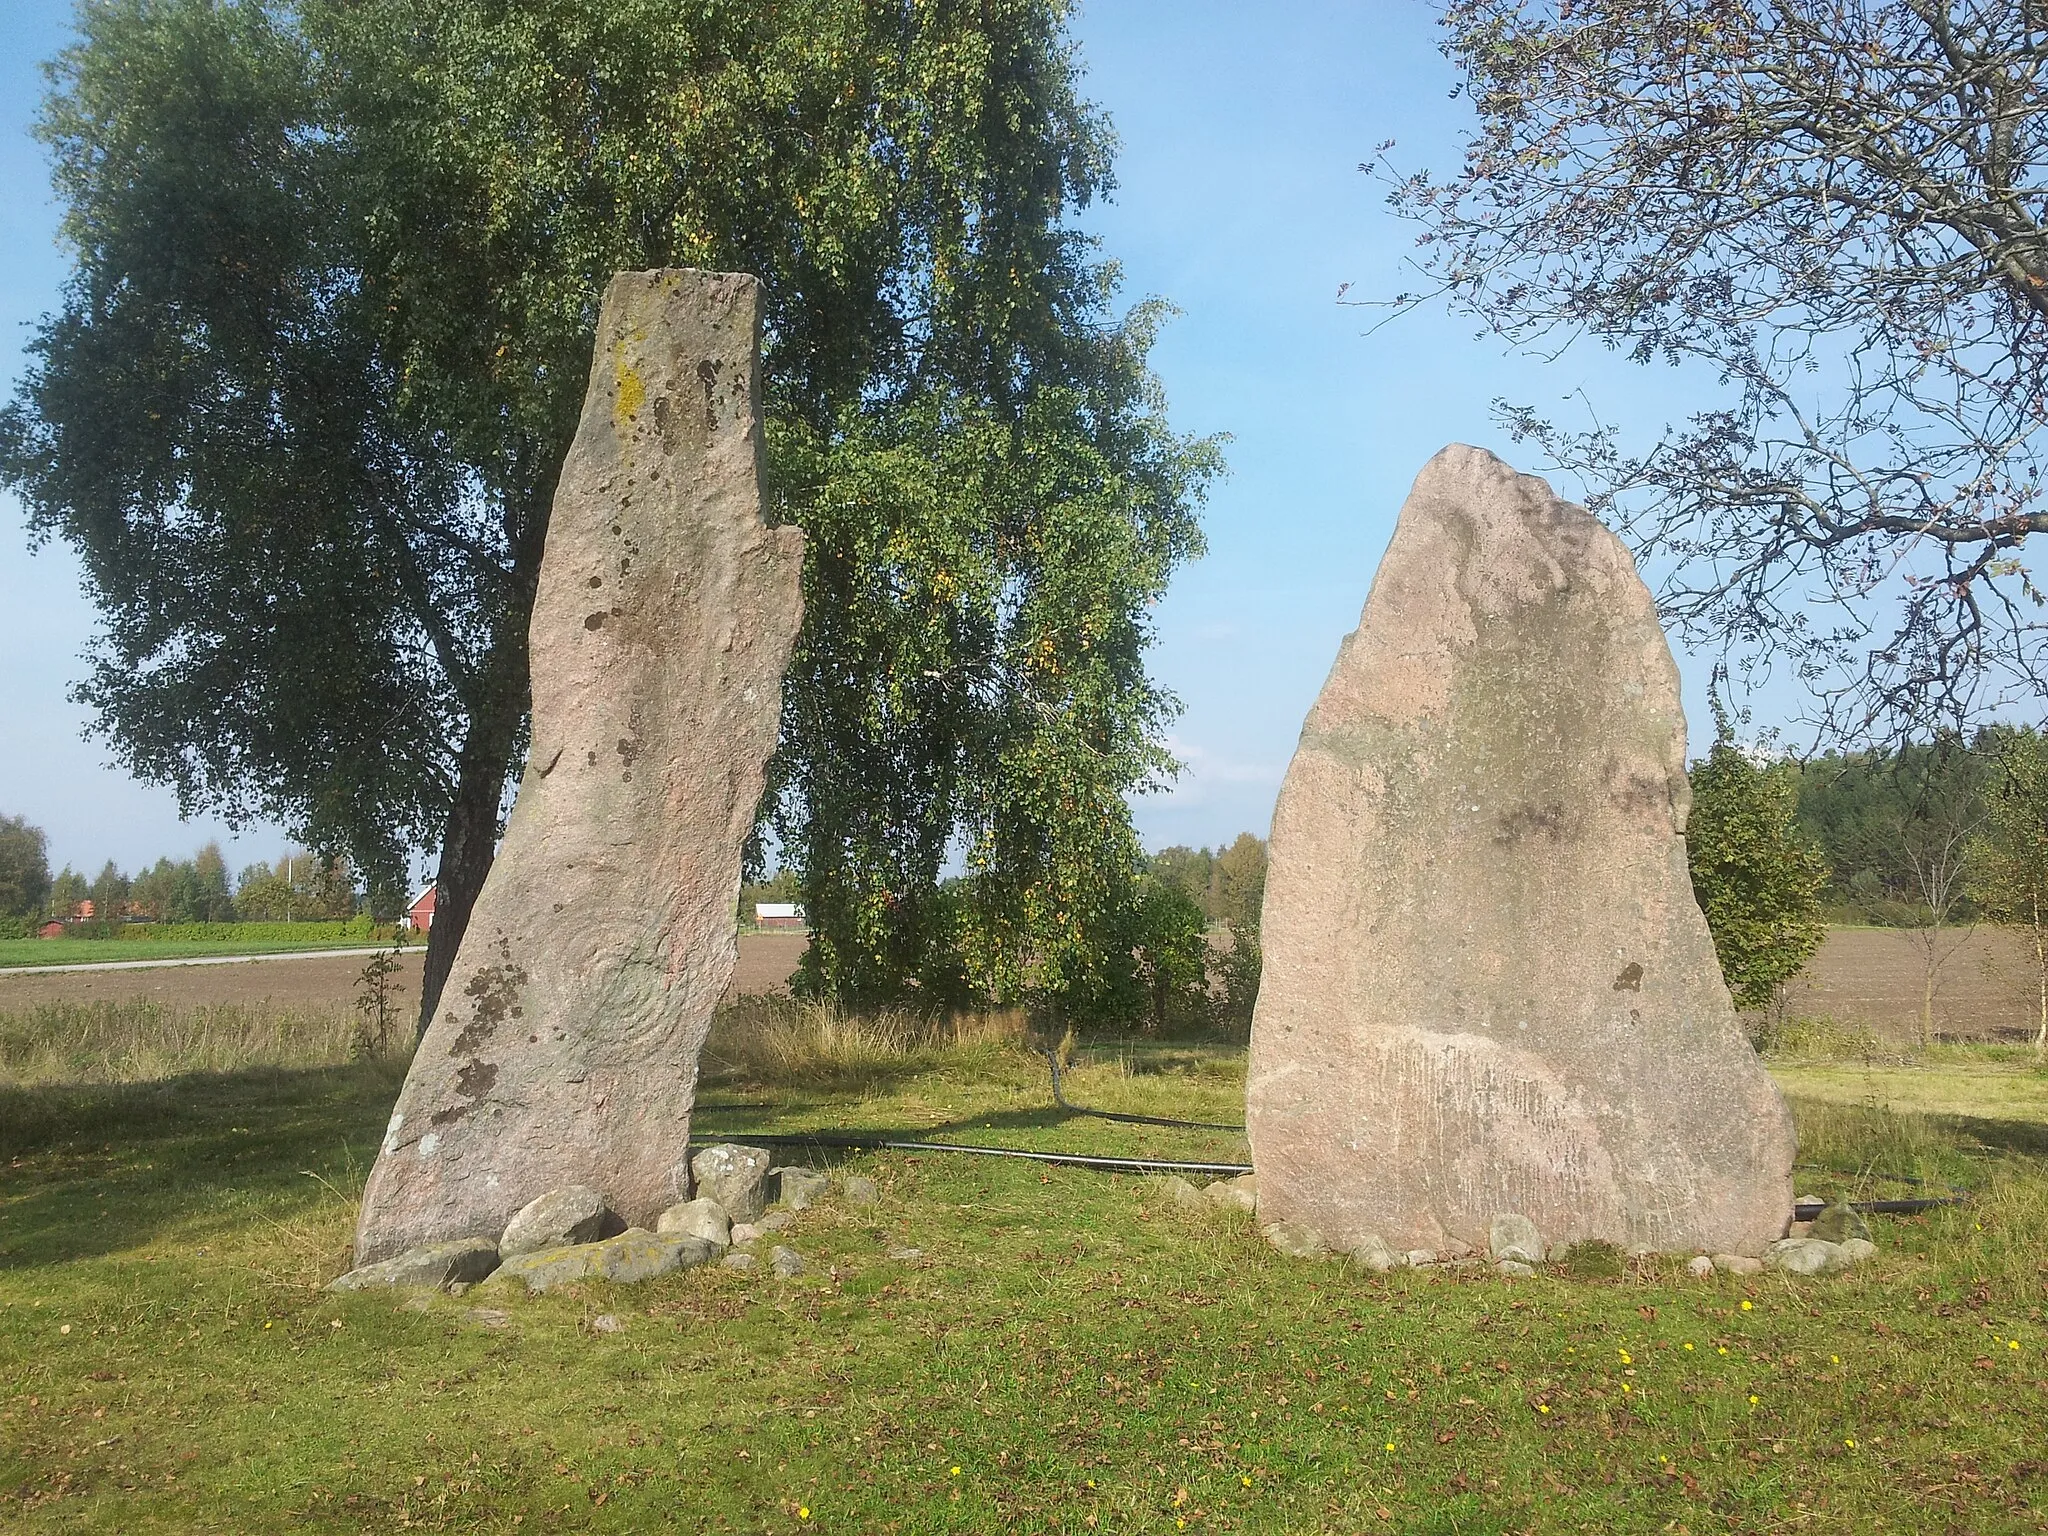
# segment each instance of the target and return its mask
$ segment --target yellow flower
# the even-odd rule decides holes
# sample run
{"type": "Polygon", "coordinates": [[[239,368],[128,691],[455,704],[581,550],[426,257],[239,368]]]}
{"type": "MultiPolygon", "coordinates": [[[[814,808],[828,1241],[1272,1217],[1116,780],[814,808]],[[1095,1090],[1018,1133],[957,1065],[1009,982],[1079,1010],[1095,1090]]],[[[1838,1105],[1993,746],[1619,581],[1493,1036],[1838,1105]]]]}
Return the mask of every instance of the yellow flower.
{"type": "Polygon", "coordinates": [[[1745,1299],[1740,1304],[1740,1309],[1746,1312],[1754,1309],[1751,1300],[1745,1299]]]}
{"type": "Polygon", "coordinates": [[[1841,1363],[1839,1355],[1831,1355],[1831,1364],[1838,1365],[1841,1363]]]}
{"type": "Polygon", "coordinates": [[[1747,1398],[1750,1405],[1754,1406],[1758,1404],[1759,1400],[1758,1395],[1752,1394],[1747,1398]]]}
{"type": "Polygon", "coordinates": [[[1683,1343],[1683,1350],[1687,1352],[1692,1352],[1694,1349],[1694,1345],[1689,1342],[1683,1343]]]}
{"type": "Polygon", "coordinates": [[[808,1520],[811,1514],[810,1509],[806,1506],[800,1506],[798,1512],[798,1518],[801,1520],[808,1520]]]}
{"type": "Polygon", "coordinates": [[[1631,1385],[1627,1383],[1623,1383],[1621,1389],[1626,1394],[1632,1393],[1632,1389],[1631,1385]]]}
{"type": "Polygon", "coordinates": [[[1540,1404],[1536,1406],[1539,1414],[1548,1414],[1551,1410],[1549,1404],[1540,1404]]]}
{"type": "Polygon", "coordinates": [[[961,1466],[955,1465],[950,1468],[950,1475],[956,1477],[961,1476],[961,1466]]]}
{"type": "Polygon", "coordinates": [[[1244,1475],[1240,1478],[1242,1486],[1247,1487],[1252,1486],[1252,1479],[1249,1475],[1244,1475]]]}
{"type": "Polygon", "coordinates": [[[1852,1437],[1844,1441],[1844,1446],[1852,1451],[1856,1446],[1856,1442],[1852,1437]]]}
{"type": "Polygon", "coordinates": [[[1724,1346],[1720,1346],[1718,1349],[1718,1354],[1725,1357],[1728,1353],[1728,1349],[1724,1346]]]}
{"type": "Polygon", "coordinates": [[[2020,1342],[2015,1339],[2008,1341],[2008,1349],[2016,1351],[2020,1349],[2020,1342]]]}
{"type": "Polygon", "coordinates": [[[1390,1440],[1385,1445],[1384,1450],[1390,1453],[1395,1451],[1396,1447],[1395,1442],[1390,1440]]]}

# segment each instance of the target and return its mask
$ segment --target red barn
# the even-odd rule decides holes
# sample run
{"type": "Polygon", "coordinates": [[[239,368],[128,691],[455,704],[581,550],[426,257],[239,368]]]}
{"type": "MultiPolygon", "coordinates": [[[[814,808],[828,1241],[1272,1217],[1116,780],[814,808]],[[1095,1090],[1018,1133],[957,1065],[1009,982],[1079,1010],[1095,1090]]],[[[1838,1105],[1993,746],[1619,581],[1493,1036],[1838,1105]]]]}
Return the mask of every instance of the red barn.
{"type": "Polygon", "coordinates": [[[429,884],[413,899],[402,920],[402,926],[410,931],[425,932],[431,928],[436,903],[437,885],[429,884]]]}

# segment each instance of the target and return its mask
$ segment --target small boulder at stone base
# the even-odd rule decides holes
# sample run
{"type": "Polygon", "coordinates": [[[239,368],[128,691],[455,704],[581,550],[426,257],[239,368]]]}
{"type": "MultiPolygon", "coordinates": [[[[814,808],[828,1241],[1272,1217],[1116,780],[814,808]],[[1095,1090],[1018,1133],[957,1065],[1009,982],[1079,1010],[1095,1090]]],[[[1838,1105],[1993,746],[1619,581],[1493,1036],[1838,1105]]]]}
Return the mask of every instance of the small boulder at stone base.
{"type": "Polygon", "coordinates": [[[843,1193],[849,1203],[859,1206],[873,1206],[880,1202],[880,1186],[874,1178],[864,1175],[847,1175],[843,1182],[843,1193]]]}
{"type": "Polygon", "coordinates": [[[606,1199],[600,1191],[585,1185],[572,1185],[548,1191],[527,1204],[512,1217],[497,1244],[502,1259],[545,1250],[592,1243],[607,1235],[606,1228],[613,1218],[606,1199]]]}
{"type": "Polygon", "coordinates": [[[1512,1213],[1496,1215],[1490,1220],[1488,1249],[1490,1256],[1497,1261],[1510,1260],[1528,1265],[1543,1263],[1545,1251],[1542,1239],[1534,1223],[1526,1216],[1512,1213]]]}
{"type": "Polygon", "coordinates": [[[1406,1255],[1397,1252],[1376,1234],[1368,1234],[1350,1252],[1351,1261],[1359,1267],[1374,1273],[1387,1273],[1406,1266],[1406,1255]]]}
{"type": "Polygon", "coordinates": [[[1840,1246],[1834,1243],[1809,1237],[1795,1237],[1781,1240],[1770,1245],[1764,1257],[1765,1267],[1798,1275],[1818,1275],[1846,1267],[1840,1246]]]}
{"type": "Polygon", "coordinates": [[[1322,1257],[1329,1251],[1321,1234],[1306,1225],[1296,1222],[1278,1222],[1264,1228],[1264,1234],[1271,1245],[1282,1253],[1298,1258],[1309,1259],[1322,1257]]]}
{"type": "Polygon", "coordinates": [[[772,1157],[765,1149],[731,1144],[718,1144],[702,1149],[692,1158],[691,1165],[697,1196],[715,1200],[734,1222],[756,1222],[766,1212],[768,1175],[772,1157]]]}
{"type": "Polygon", "coordinates": [[[1838,1201],[1828,1205],[1813,1219],[1808,1235],[1812,1238],[1840,1244],[1852,1239],[1870,1241],[1872,1236],[1870,1228],[1864,1217],[1853,1205],[1838,1201]]]}
{"type": "Polygon", "coordinates": [[[824,1173],[800,1167],[785,1166],[769,1170],[774,1185],[776,1201],[794,1211],[804,1211],[815,1201],[825,1197],[829,1188],[829,1177],[824,1173]]]}
{"type": "Polygon", "coordinates": [[[1222,1208],[1254,1212],[1257,1208],[1257,1184],[1255,1175],[1248,1174],[1208,1184],[1201,1192],[1204,1198],[1222,1208]]]}
{"type": "Polygon", "coordinates": [[[329,1282],[325,1289],[333,1293],[391,1287],[437,1289],[470,1284],[487,1278],[499,1265],[499,1249],[487,1238],[468,1238],[418,1247],[387,1260],[356,1268],[329,1282]]]}
{"type": "Polygon", "coordinates": [[[658,1217],[655,1230],[658,1235],[697,1238],[711,1243],[721,1250],[731,1245],[731,1224],[726,1212],[715,1200],[700,1198],[672,1205],[658,1217]]]}
{"type": "Polygon", "coordinates": [[[804,1274],[807,1266],[801,1256],[793,1249],[778,1245],[771,1250],[770,1263],[774,1274],[782,1278],[793,1278],[804,1274]]]}
{"type": "Polygon", "coordinates": [[[517,1256],[505,1262],[490,1279],[490,1287],[500,1288],[523,1282],[529,1294],[540,1294],[578,1281],[603,1280],[625,1283],[644,1280],[709,1262],[718,1252],[711,1243],[698,1238],[661,1236],[637,1227],[610,1239],[517,1256]]]}

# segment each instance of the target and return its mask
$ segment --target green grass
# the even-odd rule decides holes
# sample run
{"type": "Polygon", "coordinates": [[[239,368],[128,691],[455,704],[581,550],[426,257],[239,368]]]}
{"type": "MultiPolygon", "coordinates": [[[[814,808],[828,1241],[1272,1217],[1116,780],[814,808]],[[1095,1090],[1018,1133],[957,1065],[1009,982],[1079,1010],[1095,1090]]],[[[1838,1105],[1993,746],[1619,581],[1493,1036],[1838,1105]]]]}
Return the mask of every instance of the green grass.
{"type": "Polygon", "coordinates": [[[143,960],[162,960],[374,947],[376,940],[359,936],[341,939],[276,937],[212,940],[56,939],[0,940],[0,969],[34,966],[72,965],[143,960]]]}
{"type": "MultiPolygon", "coordinates": [[[[531,1300],[334,1298],[316,1288],[345,1265],[354,1202],[397,1085],[397,1066],[373,1061],[0,1089],[0,1528],[10,1531],[1189,1531],[1330,1532],[2040,1530],[2048,1331],[2041,1312],[2048,1130],[2031,1118],[1933,1116],[1798,1099],[1806,1156],[1834,1168],[1962,1182],[1980,1192],[1973,1206],[1880,1225],[1881,1258],[1844,1279],[1687,1280],[1674,1260],[1639,1262],[1610,1279],[1503,1281],[1482,1270],[1371,1275],[1277,1256],[1245,1217],[1180,1212],[1156,1181],[956,1157],[857,1156],[886,1192],[874,1211],[830,1204],[802,1215],[790,1239],[812,1268],[796,1282],[715,1269],[531,1300]]],[[[811,1054],[723,1031],[704,1127],[888,1127],[1014,1145],[1231,1157],[1241,1138],[1063,1118],[1051,1105],[1043,1067],[992,1027],[960,1038],[845,1026],[811,1054]]],[[[1238,1118],[1242,1058],[1220,1046],[1140,1046],[1082,1054],[1068,1081],[1077,1102],[1211,1119],[1238,1118]]]]}

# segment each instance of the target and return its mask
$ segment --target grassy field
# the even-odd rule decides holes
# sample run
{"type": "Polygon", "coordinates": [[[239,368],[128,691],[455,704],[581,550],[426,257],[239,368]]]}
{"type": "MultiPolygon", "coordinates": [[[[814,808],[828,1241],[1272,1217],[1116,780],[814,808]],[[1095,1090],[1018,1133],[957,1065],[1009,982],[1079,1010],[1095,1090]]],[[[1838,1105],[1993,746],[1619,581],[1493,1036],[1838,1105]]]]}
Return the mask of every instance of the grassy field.
{"type": "Polygon", "coordinates": [[[113,962],[163,960],[372,947],[379,941],[358,936],[350,938],[299,938],[271,936],[262,938],[189,940],[165,939],[40,939],[0,940],[0,969],[31,966],[78,965],[113,962]]]}
{"type": "MultiPolygon", "coordinates": [[[[1155,1181],[950,1156],[856,1156],[886,1191],[880,1208],[808,1211],[788,1238],[811,1266],[793,1282],[719,1269],[535,1299],[326,1297],[317,1286],[345,1266],[355,1199],[399,1080],[396,1062],[348,1062],[342,1016],[301,1018],[296,1065],[260,1016],[214,1021],[212,1072],[168,1076],[177,1054],[143,1039],[170,1026],[111,1009],[94,1055],[67,1055],[79,1016],[17,1016],[0,1033],[0,1337],[0,1527],[10,1531],[1334,1531],[2040,1531],[2048,1488],[2048,1322],[2042,1317],[2048,1145],[2032,1060],[1950,1052],[1886,1088],[1888,1110],[1808,1096],[1790,1067],[1808,1160],[1852,1175],[1803,1174],[1804,1188],[1891,1190],[1898,1174],[1969,1185],[1972,1206],[1881,1224],[1882,1256],[1846,1279],[1687,1280],[1676,1261],[1644,1261],[1603,1279],[1426,1270],[1383,1277],[1273,1254],[1247,1217],[1182,1213],[1155,1181]],[[1980,1114],[1916,1114],[1910,1082],[1941,1104],[1963,1073],[1980,1114]]],[[[996,1027],[959,1036],[821,1023],[784,1005],[752,1005],[721,1025],[703,1127],[886,1127],[1013,1145],[1236,1158],[1240,1138],[1066,1118],[1051,1105],[1043,1067],[996,1027]]],[[[1240,1117],[1242,1056],[1224,1047],[1134,1045],[1083,1051],[1068,1085],[1076,1101],[1209,1119],[1240,1117]]]]}

